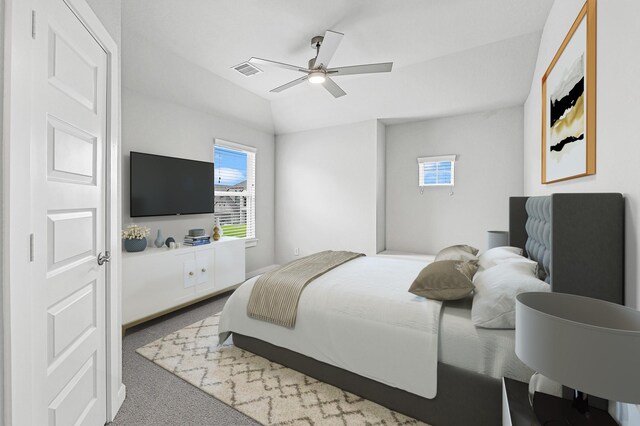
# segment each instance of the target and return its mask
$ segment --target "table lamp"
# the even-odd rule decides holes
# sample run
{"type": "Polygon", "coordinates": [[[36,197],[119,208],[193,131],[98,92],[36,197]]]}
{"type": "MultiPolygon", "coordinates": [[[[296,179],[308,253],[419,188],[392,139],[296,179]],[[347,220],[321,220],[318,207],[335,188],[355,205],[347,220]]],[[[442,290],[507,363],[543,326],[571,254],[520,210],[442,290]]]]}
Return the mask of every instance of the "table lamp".
{"type": "Polygon", "coordinates": [[[487,250],[493,248],[498,247],[509,246],[509,231],[487,231],[487,250]]]}
{"type": "Polygon", "coordinates": [[[605,301],[581,296],[559,293],[532,293],[520,293],[516,299],[516,338],[515,351],[520,360],[534,370],[566,386],[575,389],[574,402],[537,393],[533,401],[533,409],[541,424],[602,425],[618,425],[605,411],[588,407],[588,394],[610,400],[636,404],[640,403],[640,311],[605,301]]]}

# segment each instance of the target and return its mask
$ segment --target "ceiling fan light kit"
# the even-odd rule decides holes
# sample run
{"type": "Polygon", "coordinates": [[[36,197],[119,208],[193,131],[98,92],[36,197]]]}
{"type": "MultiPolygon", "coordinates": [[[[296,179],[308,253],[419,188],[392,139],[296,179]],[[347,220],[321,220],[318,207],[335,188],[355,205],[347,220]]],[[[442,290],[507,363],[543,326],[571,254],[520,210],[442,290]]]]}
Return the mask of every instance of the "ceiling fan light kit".
{"type": "Polygon", "coordinates": [[[336,98],[347,95],[329,76],[330,75],[334,77],[338,76],[386,72],[390,72],[393,66],[392,62],[341,67],[332,68],[328,68],[328,65],[339,45],[344,35],[338,32],[327,30],[324,36],[316,36],[311,39],[311,47],[316,50],[316,56],[310,59],[306,68],[270,60],[253,57],[247,62],[254,64],[271,65],[286,69],[305,73],[306,75],[276,88],[272,89],[270,92],[278,93],[308,80],[312,84],[322,84],[324,88],[336,98]]]}
{"type": "Polygon", "coordinates": [[[309,73],[308,79],[310,83],[317,84],[319,84],[324,83],[326,79],[325,74],[321,71],[316,71],[309,73]]]}

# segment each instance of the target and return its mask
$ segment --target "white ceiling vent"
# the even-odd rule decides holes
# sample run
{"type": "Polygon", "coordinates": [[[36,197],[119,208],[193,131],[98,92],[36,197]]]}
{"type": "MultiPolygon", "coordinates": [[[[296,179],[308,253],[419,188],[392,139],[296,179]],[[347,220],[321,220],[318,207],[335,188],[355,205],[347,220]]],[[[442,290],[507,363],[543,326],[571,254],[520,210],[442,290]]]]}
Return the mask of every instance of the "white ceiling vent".
{"type": "Polygon", "coordinates": [[[250,77],[258,74],[264,72],[255,66],[247,62],[242,63],[232,67],[234,69],[246,77],[250,77]]]}

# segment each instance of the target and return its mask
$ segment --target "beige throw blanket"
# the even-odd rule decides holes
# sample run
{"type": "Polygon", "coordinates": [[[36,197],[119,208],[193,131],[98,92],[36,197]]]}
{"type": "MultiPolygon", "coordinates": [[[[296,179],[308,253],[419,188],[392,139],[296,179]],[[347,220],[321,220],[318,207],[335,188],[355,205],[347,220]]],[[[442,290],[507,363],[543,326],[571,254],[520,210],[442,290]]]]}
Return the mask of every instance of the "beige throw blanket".
{"type": "Polygon", "coordinates": [[[365,254],[345,251],[323,251],[291,262],[273,271],[263,274],[257,281],[252,290],[247,307],[247,313],[249,317],[290,328],[295,326],[299,298],[303,290],[310,282],[329,271],[351,260],[364,255],[365,254]]]}

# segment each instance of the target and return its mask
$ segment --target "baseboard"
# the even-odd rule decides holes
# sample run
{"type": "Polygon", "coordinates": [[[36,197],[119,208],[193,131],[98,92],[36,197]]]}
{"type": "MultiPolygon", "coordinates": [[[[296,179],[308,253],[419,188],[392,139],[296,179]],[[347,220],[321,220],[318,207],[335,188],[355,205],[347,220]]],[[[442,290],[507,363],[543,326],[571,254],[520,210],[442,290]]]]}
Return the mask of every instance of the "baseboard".
{"type": "Polygon", "coordinates": [[[120,409],[123,403],[126,398],[126,386],[122,383],[118,392],[116,404],[116,413],[120,409]]]}
{"type": "Polygon", "coordinates": [[[268,272],[280,266],[280,265],[276,264],[272,264],[262,268],[252,271],[246,273],[246,278],[247,280],[258,275],[268,272]]]}
{"type": "Polygon", "coordinates": [[[107,413],[109,422],[112,422],[115,418],[117,414],[122,406],[126,397],[126,389],[125,385],[121,383],[116,396],[112,401],[113,406],[109,407],[109,413],[107,413]]]}

